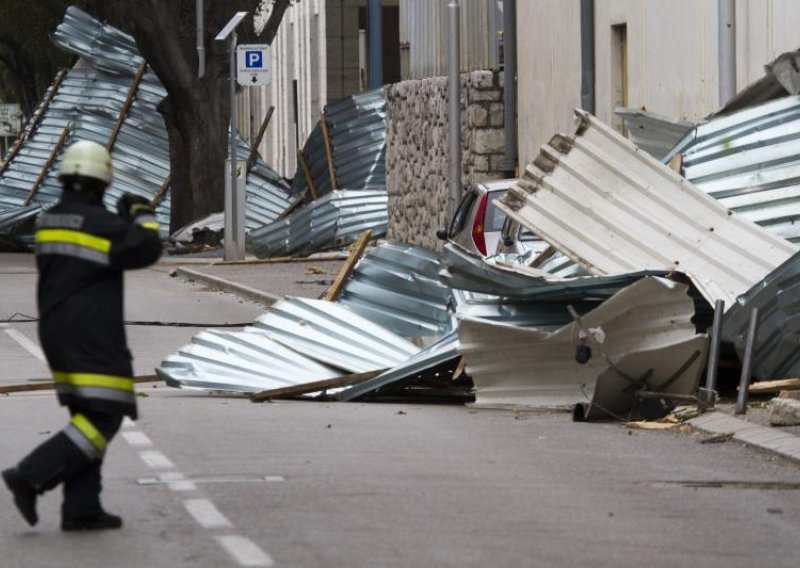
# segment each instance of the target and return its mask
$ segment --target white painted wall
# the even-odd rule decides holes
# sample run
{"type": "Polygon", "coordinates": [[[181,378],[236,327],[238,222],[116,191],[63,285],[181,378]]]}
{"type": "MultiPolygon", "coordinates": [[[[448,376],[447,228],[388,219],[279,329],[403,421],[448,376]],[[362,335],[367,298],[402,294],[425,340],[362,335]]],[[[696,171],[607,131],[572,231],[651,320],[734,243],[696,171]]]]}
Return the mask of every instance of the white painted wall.
{"type": "MultiPolygon", "coordinates": [[[[596,115],[612,125],[614,98],[612,44],[612,25],[627,24],[628,60],[628,105],[676,118],[697,121],[718,109],[717,26],[717,0],[595,0],[596,115]]],[[[540,146],[556,132],[568,129],[572,122],[572,108],[580,106],[581,63],[580,50],[580,0],[518,0],[518,13],[520,161],[523,165],[535,156],[540,146]]],[[[784,52],[800,48],[800,11],[797,0],[737,0],[737,79],[739,90],[763,76],[763,66],[784,52]]]]}

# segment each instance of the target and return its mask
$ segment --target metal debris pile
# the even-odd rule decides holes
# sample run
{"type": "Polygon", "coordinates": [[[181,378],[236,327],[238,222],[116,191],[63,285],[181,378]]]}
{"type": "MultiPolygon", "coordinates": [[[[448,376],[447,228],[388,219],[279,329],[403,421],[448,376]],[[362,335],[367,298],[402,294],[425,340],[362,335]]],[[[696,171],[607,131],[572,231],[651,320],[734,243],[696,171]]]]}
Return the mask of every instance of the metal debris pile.
{"type": "MultiPolygon", "coordinates": [[[[0,247],[21,247],[32,241],[32,218],[59,199],[61,191],[56,172],[60,153],[75,140],[91,140],[108,148],[112,155],[115,177],[105,196],[105,205],[113,210],[121,193],[133,193],[152,201],[166,238],[170,212],[170,168],[168,138],[164,121],[156,106],[167,94],[140,54],[132,37],[96,20],[76,7],[70,7],[52,37],[57,46],[81,58],[72,69],[60,71],[0,169],[0,247]]],[[[384,234],[388,220],[385,190],[385,104],[381,91],[372,91],[329,104],[321,121],[307,143],[300,162],[311,166],[312,174],[307,177],[300,166],[295,180],[285,180],[268,166],[243,140],[237,138],[237,157],[248,164],[246,198],[246,229],[252,245],[260,255],[306,253],[338,247],[353,242],[363,228],[371,228],[376,236],[384,234]]],[[[223,228],[213,220],[200,220],[176,232],[176,242],[192,241],[197,234],[216,233],[218,241],[223,228]]]]}

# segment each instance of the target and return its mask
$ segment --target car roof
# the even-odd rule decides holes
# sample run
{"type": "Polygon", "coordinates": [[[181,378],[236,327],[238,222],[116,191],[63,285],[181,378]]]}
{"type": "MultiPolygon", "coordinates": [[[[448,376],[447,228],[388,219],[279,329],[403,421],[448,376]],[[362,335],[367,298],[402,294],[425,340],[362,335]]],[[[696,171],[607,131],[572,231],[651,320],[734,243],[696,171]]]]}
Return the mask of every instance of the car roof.
{"type": "Polygon", "coordinates": [[[476,185],[480,186],[487,191],[491,192],[496,191],[502,191],[507,190],[514,185],[519,181],[517,178],[513,178],[509,179],[505,179],[485,181],[476,182],[476,185]]]}

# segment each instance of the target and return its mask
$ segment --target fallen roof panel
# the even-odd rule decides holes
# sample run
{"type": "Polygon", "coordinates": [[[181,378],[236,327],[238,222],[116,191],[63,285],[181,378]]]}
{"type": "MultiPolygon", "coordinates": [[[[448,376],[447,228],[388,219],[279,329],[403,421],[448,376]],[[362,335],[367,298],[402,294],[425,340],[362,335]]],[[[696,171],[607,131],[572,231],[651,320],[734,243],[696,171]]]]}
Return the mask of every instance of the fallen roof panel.
{"type": "Polygon", "coordinates": [[[633,391],[678,388],[686,395],[695,389],[705,362],[706,336],[696,334],[692,320],[694,305],[686,286],[661,278],[647,277],[622,290],[592,311],[554,332],[550,332],[461,316],[458,331],[462,352],[467,362],[467,370],[475,384],[477,405],[522,405],[536,407],[562,407],[594,402],[618,413],[621,395],[613,384],[601,391],[595,401],[598,382],[610,369],[620,376],[632,378],[633,391]],[[576,362],[576,344],[583,335],[593,354],[585,364],[576,362]]]}
{"type": "Polygon", "coordinates": [[[558,135],[542,148],[536,160],[526,168],[523,178],[497,202],[500,208],[594,274],[618,274],[643,270],[675,270],[687,273],[710,303],[720,298],[729,303],[793,254],[797,247],[742,219],[587,113],[576,109],[576,127],[570,136],[558,135]]]}
{"type": "Polygon", "coordinates": [[[628,131],[628,136],[635,145],[647,152],[659,161],[663,160],[677,144],[683,140],[690,131],[694,129],[694,124],[687,121],[673,120],[655,113],[642,110],[618,107],[614,113],[623,118],[628,131]]]}
{"type": "Polygon", "coordinates": [[[759,308],[759,322],[756,335],[757,339],[753,356],[753,375],[763,380],[800,377],[800,252],[770,274],[745,294],[739,297],[736,302],[725,314],[722,334],[723,338],[734,343],[737,352],[743,361],[752,308],[759,308]]]}

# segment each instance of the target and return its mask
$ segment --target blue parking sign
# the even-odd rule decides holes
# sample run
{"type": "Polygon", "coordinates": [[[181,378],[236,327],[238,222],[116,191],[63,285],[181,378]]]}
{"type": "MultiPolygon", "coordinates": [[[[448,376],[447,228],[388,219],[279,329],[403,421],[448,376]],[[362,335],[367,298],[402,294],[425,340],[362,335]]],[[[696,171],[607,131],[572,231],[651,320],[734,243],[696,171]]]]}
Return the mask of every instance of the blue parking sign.
{"type": "Polygon", "coordinates": [[[245,67],[249,69],[259,69],[263,68],[263,51],[249,51],[245,51],[245,67]]]}

